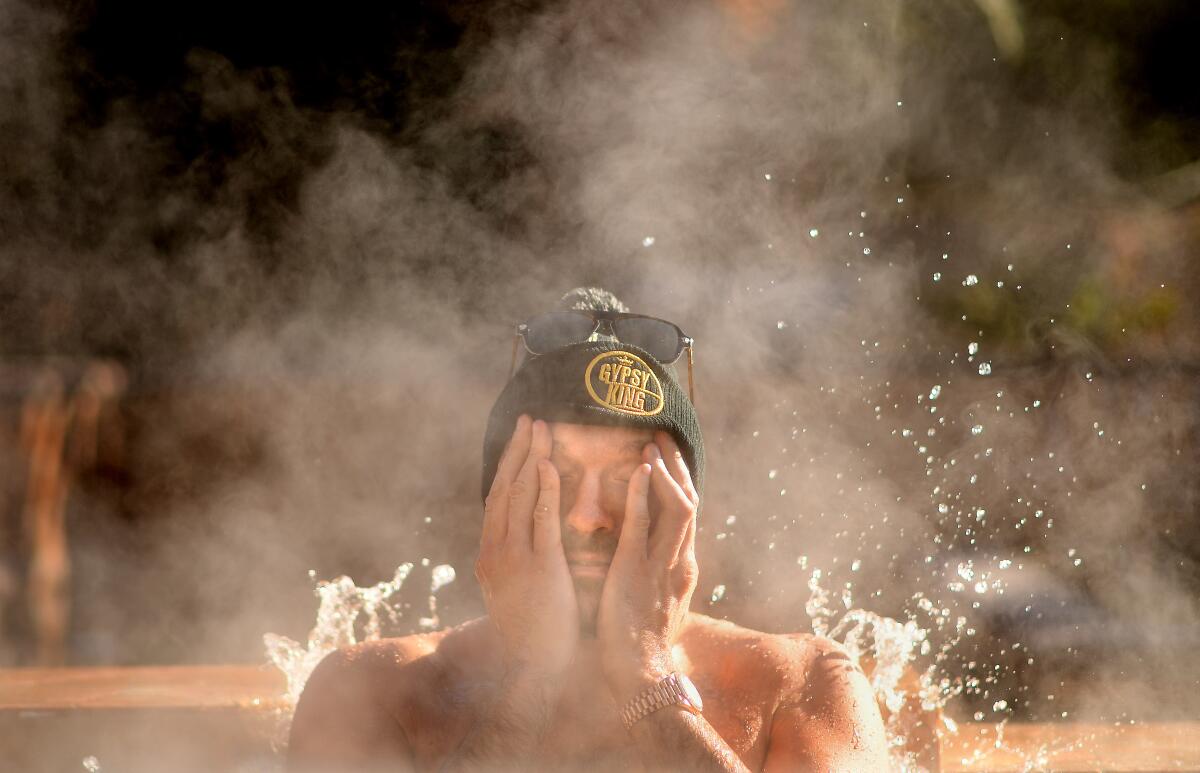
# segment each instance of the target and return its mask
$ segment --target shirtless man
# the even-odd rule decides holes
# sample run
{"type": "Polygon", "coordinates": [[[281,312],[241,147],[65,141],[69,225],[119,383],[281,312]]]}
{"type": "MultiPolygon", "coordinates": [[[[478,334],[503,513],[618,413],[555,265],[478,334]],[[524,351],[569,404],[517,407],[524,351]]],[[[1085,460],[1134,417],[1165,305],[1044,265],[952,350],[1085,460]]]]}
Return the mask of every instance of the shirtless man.
{"type": "MultiPolygon", "coordinates": [[[[296,710],[288,752],[289,771],[546,770],[874,771],[887,769],[886,739],[876,700],[863,673],[835,643],[806,634],[769,635],[688,611],[699,573],[693,547],[700,497],[688,463],[701,467],[693,409],[664,362],[620,338],[611,314],[583,341],[526,361],[494,408],[489,429],[513,427],[499,462],[485,463],[486,496],[477,571],[489,615],[448,630],[362,644],[333,654],[314,671],[296,710]],[[523,380],[533,393],[510,400],[523,380]],[[504,421],[505,410],[526,409],[504,421]]],[[[623,311],[614,297],[608,311],[623,311]]]]}

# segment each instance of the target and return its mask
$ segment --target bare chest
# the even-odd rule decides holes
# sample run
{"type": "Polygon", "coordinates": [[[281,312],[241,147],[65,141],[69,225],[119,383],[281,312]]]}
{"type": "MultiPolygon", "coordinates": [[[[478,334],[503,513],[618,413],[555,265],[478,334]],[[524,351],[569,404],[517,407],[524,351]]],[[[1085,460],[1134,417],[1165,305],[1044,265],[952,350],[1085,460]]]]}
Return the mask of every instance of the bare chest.
{"type": "MultiPolygon", "coordinates": [[[[567,693],[552,713],[550,723],[537,748],[530,750],[538,769],[563,771],[578,770],[598,771],[637,769],[639,756],[632,737],[620,722],[616,705],[607,694],[567,693]]],[[[460,745],[481,718],[493,695],[494,684],[475,684],[450,687],[398,713],[407,718],[405,732],[419,769],[437,769],[460,745]]],[[[697,673],[693,678],[705,701],[704,718],[752,770],[760,769],[765,758],[773,702],[745,691],[720,687],[716,681],[697,673]]]]}

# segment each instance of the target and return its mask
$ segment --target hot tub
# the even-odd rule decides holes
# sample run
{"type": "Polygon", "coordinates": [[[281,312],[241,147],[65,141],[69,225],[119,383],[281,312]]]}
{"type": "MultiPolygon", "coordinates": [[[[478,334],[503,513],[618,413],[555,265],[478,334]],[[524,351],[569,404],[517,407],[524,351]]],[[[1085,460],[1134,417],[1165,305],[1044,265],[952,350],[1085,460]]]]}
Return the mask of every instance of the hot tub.
{"type": "MultiPolygon", "coordinates": [[[[84,760],[94,756],[101,770],[124,773],[184,773],[189,771],[264,773],[278,769],[279,754],[273,746],[285,682],[279,672],[268,666],[183,666],[173,667],[25,669],[0,670],[0,768],[25,773],[84,771],[84,760]]],[[[963,723],[955,734],[942,733],[935,751],[942,771],[1017,771],[1032,768],[1060,771],[1200,771],[1200,722],[1134,723],[1115,725],[1072,723],[963,723]]]]}

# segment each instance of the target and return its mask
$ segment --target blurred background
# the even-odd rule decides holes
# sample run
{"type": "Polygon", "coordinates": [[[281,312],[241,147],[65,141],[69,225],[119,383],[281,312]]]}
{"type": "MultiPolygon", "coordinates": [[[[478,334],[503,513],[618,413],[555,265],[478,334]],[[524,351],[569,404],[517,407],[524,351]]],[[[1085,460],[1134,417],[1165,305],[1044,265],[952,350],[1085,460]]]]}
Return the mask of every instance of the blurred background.
{"type": "Polygon", "coordinates": [[[1196,86],[1200,7],[1185,0],[730,0],[287,4],[0,1],[0,666],[262,663],[264,632],[303,638],[316,612],[310,571],[374,584],[412,560],[411,614],[393,634],[416,630],[428,593],[427,565],[453,564],[460,579],[438,593],[442,622],[456,623],[483,612],[471,570],[478,538],[480,455],[486,414],[505,381],[513,325],[580,284],[604,285],[639,311],[677,321],[697,342],[697,401],[709,454],[695,609],[767,631],[811,631],[807,603],[814,570],[841,608],[860,607],[928,629],[926,660],[945,681],[952,716],[1043,720],[1200,718],[1200,436],[1200,92],[1196,86]]]}

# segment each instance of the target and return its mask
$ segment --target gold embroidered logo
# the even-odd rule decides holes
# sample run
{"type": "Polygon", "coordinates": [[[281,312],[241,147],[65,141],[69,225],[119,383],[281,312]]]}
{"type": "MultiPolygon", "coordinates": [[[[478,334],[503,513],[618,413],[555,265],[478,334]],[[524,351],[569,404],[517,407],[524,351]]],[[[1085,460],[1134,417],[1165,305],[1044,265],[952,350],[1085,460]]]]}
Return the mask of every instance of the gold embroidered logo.
{"type": "Polygon", "coordinates": [[[637,356],[620,350],[600,353],[590,362],[585,373],[585,383],[589,393],[595,401],[606,408],[634,415],[649,416],[658,414],[663,408],[663,388],[658,378],[647,364],[637,356]]]}

